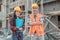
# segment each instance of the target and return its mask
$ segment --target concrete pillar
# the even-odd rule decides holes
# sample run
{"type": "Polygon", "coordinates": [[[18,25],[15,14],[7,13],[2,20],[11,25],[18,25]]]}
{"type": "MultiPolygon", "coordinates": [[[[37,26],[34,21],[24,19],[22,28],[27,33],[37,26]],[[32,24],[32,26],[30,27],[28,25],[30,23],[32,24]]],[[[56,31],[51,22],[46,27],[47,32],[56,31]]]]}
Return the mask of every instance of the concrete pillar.
{"type": "Polygon", "coordinates": [[[27,18],[28,14],[28,0],[26,0],[25,3],[25,13],[26,11],[25,16],[25,25],[26,29],[25,27],[25,31],[27,34],[28,30],[27,20],[28,16],[27,18]]]}
{"type": "Polygon", "coordinates": [[[2,15],[3,13],[2,20],[2,28],[5,28],[6,26],[6,0],[2,0],[2,15]]]}
{"type": "MultiPolygon", "coordinates": [[[[11,14],[10,13],[10,7],[9,9],[10,0],[8,2],[8,14],[11,14]]],[[[8,19],[8,28],[10,31],[10,23],[8,19]]],[[[8,15],[8,16],[9,16],[10,15],[8,15]]]]}

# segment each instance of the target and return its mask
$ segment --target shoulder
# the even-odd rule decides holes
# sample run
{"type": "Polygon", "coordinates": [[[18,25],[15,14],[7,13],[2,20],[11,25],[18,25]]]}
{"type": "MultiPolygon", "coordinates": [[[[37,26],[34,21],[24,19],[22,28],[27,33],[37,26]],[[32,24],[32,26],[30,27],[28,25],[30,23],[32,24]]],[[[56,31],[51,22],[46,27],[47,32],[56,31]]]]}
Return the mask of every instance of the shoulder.
{"type": "Polygon", "coordinates": [[[10,17],[9,20],[9,22],[13,22],[13,17],[10,17]]]}
{"type": "Polygon", "coordinates": [[[11,17],[8,19],[13,20],[13,18],[11,17]]]}

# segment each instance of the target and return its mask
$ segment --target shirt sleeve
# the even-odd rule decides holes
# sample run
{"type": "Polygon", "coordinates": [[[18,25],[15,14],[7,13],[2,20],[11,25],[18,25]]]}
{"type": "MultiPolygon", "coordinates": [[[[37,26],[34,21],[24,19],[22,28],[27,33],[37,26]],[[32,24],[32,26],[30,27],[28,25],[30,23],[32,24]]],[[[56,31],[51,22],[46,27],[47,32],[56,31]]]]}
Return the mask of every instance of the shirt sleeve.
{"type": "Polygon", "coordinates": [[[41,15],[40,20],[42,23],[44,20],[44,19],[43,15],[41,15]]]}
{"type": "Polygon", "coordinates": [[[10,29],[13,31],[20,30],[13,25],[14,24],[12,19],[10,19],[9,23],[10,21],[10,29]]]}
{"type": "Polygon", "coordinates": [[[28,20],[28,23],[32,22],[31,21],[30,17],[28,20]]]}

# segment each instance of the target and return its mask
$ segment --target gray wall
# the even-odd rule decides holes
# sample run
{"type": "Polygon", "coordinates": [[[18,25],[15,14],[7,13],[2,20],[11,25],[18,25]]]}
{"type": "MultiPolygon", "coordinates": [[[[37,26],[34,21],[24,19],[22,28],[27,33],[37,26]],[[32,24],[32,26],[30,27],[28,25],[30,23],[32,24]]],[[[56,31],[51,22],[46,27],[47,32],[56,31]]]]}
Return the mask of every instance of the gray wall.
{"type": "MultiPolygon", "coordinates": [[[[44,5],[44,12],[47,12],[58,11],[60,10],[60,2],[56,2],[58,1],[50,3],[44,5]]],[[[51,19],[51,20],[58,28],[58,20],[57,16],[53,16],[51,19]]],[[[49,29],[55,28],[49,23],[50,24],[46,27],[49,27],[49,29]]],[[[52,32],[56,31],[56,29],[52,31],[52,32]]]]}
{"type": "Polygon", "coordinates": [[[56,11],[60,10],[60,2],[52,2],[54,3],[49,3],[44,5],[44,12],[47,12],[56,11]]]}
{"type": "Polygon", "coordinates": [[[52,2],[57,0],[44,0],[44,3],[47,3],[52,2]]]}
{"type": "MultiPolygon", "coordinates": [[[[58,11],[60,10],[60,2],[56,1],[57,2],[53,2],[45,4],[44,5],[44,12],[47,12],[58,11]]],[[[58,28],[58,17],[57,16],[53,16],[51,19],[51,20],[58,28]]],[[[55,28],[49,23],[47,27],[48,30],[51,29],[55,28]]],[[[56,29],[52,31],[52,32],[56,31],[56,29]]],[[[46,29],[46,31],[47,31],[47,30],[46,29]]]]}

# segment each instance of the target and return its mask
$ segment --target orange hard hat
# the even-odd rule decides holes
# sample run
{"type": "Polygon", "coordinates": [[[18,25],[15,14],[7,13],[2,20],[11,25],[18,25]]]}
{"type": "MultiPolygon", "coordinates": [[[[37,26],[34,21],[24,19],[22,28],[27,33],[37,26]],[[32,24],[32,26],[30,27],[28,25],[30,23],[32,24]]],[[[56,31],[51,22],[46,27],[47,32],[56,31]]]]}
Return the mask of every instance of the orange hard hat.
{"type": "Polygon", "coordinates": [[[17,6],[17,7],[14,8],[14,11],[22,12],[21,8],[17,6]]]}
{"type": "Polygon", "coordinates": [[[39,8],[37,4],[35,2],[33,5],[32,3],[32,8],[35,9],[39,8]]]}

